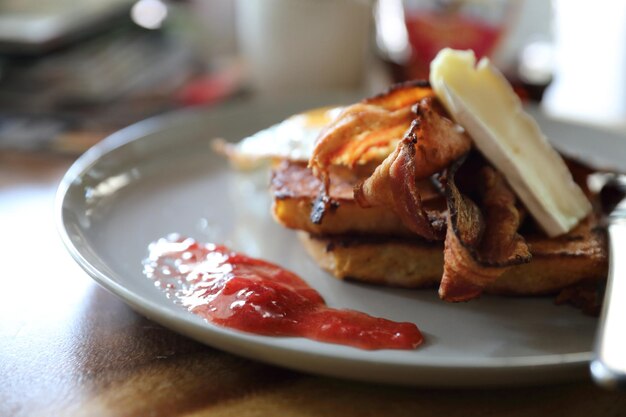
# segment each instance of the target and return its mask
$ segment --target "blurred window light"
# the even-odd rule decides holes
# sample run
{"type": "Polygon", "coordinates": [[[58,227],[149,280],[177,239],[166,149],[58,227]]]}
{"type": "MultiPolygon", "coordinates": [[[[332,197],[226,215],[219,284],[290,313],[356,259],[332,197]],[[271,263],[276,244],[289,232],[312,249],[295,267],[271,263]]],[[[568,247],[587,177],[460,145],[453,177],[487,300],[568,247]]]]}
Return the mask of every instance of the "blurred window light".
{"type": "Polygon", "coordinates": [[[387,0],[384,2],[376,2],[375,14],[377,25],[376,41],[379,48],[393,61],[399,63],[405,62],[410,57],[410,51],[407,31],[404,19],[403,5],[401,0],[387,0]]]}
{"type": "Polygon", "coordinates": [[[525,82],[538,85],[546,85],[551,81],[554,69],[554,47],[552,42],[544,41],[536,41],[530,43],[523,48],[520,54],[518,71],[521,79],[525,82]]]}
{"type": "Polygon", "coordinates": [[[160,0],[140,0],[131,7],[131,20],[138,25],[144,28],[153,30],[155,29],[159,29],[166,18],[167,18],[168,12],[167,6],[160,0]]]}
{"type": "Polygon", "coordinates": [[[589,2],[582,0],[554,0],[555,56],[554,54],[555,72],[554,81],[547,90],[542,105],[551,116],[600,125],[626,131],[626,1],[596,0],[591,8],[589,2]]]}

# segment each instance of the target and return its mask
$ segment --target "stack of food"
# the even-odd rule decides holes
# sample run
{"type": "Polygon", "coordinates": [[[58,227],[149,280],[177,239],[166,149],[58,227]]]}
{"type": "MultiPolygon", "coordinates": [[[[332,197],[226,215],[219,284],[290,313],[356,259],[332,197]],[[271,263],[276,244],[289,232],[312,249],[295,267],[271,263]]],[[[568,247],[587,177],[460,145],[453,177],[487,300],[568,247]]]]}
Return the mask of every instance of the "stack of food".
{"type": "MultiPolygon", "coordinates": [[[[590,169],[557,153],[543,136],[536,122],[526,113],[507,81],[485,58],[476,64],[472,52],[443,50],[432,63],[430,80],[398,84],[386,92],[341,109],[326,112],[326,122],[306,155],[276,154],[271,180],[274,218],[284,226],[297,230],[307,250],[320,266],[335,276],[384,285],[421,288],[438,286],[441,299],[454,302],[471,300],[484,292],[517,295],[556,294],[590,307],[588,295],[582,289],[607,279],[607,252],[605,238],[593,209],[595,196],[587,189],[586,178],[590,169]]],[[[242,144],[226,149],[232,157],[242,159],[242,144]]],[[[321,117],[319,110],[315,117],[317,125],[321,117]]]]}

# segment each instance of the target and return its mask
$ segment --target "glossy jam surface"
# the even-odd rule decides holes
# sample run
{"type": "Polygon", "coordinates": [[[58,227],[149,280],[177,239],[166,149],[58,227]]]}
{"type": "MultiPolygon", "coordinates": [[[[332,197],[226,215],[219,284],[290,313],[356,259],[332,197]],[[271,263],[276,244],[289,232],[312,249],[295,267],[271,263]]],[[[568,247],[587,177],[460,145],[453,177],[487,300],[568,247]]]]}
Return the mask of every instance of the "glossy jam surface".
{"type": "Polygon", "coordinates": [[[209,243],[203,244],[189,238],[172,235],[152,243],[149,248],[149,256],[144,262],[144,273],[173,300],[214,324],[256,334],[275,336],[298,336],[325,342],[352,346],[364,349],[413,349],[422,343],[424,337],[413,323],[400,323],[373,317],[361,312],[329,308],[319,294],[297,275],[274,264],[232,251],[226,247],[209,243]]]}

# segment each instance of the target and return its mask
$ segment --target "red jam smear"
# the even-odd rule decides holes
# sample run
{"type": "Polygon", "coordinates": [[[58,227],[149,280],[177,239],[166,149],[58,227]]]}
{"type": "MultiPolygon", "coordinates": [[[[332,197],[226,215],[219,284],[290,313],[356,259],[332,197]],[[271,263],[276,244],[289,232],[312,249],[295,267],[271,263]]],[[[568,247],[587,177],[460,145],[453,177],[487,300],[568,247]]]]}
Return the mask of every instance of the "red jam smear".
{"type": "Polygon", "coordinates": [[[257,334],[275,336],[298,336],[324,342],[346,345],[368,350],[383,349],[414,349],[423,342],[423,336],[413,323],[401,323],[374,317],[358,311],[333,309],[327,306],[321,295],[297,275],[277,265],[233,251],[224,246],[210,243],[202,244],[190,238],[171,235],[150,244],[149,256],[144,262],[144,273],[174,301],[183,305],[190,311],[217,325],[257,334]]]}

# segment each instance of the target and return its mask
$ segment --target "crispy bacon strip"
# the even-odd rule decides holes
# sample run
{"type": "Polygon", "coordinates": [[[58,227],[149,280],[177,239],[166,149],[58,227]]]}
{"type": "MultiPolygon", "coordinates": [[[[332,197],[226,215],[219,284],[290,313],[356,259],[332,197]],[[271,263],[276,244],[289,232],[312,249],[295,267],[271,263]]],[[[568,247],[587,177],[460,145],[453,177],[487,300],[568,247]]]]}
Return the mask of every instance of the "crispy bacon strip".
{"type": "Polygon", "coordinates": [[[418,182],[442,170],[471,149],[471,139],[456,126],[451,120],[444,116],[444,109],[431,97],[421,100],[415,111],[416,117],[402,140],[396,148],[374,172],[369,178],[355,188],[355,199],[363,207],[382,205],[392,209],[409,229],[428,240],[442,240],[444,235],[442,219],[434,219],[424,210],[418,187],[418,182]]]}
{"type": "Polygon", "coordinates": [[[450,168],[446,180],[446,195],[448,202],[448,218],[444,254],[444,272],[439,290],[440,299],[453,302],[467,301],[480,295],[484,287],[498,278],[507,268],[530,261],[531,256],[527,242],[517,233],[521,220],[521,213],[516,206],[516,197],[500,173],[486,165],[479,172],[479,188],[482,210],[470,199],[459,191],[454,178],[460,162],[450,168]]]}
{"type": "Polygon", "coordinates": [[[371,162],[377,164],[384,160],[395,148],[411,124],[414,116],[410,108],[421,99],[434,95],[427,82],[413,82],[394,86],[389,91],[348,107],[322,132],[316,143],[309,164],[315,176],[322,181],[322,189],[312,211],[311,218],[314,223],[319,223],[331,203],[327,192],[330,179],[328,172],[330,166],[345,166],[351,168],[371,162]]]}

